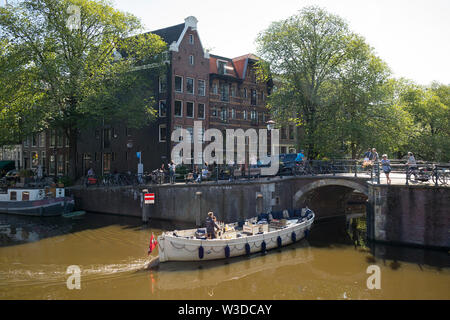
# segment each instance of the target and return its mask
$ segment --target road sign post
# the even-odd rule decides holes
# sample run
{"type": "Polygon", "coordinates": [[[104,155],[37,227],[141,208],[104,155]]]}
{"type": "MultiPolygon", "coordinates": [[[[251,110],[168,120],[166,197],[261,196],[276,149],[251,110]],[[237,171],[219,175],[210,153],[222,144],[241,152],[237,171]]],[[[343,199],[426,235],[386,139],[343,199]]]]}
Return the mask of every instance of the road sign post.
{"type": "Polygon", "coordinates": [[[147,189],[142,190],[143,197],[142,195],[143,202],[142,209],[142,219],[144,223],[147,223],[149,219],[150,215],[151,206],[155,204],[155,194],[153,193],[149,193],[147,189]]]}

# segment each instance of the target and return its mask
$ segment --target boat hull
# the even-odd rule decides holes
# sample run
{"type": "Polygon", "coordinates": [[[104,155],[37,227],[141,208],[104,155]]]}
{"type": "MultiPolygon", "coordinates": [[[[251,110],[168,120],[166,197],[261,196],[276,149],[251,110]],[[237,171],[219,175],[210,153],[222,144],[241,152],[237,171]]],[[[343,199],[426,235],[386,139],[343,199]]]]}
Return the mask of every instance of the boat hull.
{"type": "Polygon", "coordinates": [[[314,214],[311,218],[301,223],[297,223],[282,229],[262,234],[232,239],[215,239],[211,240],[191,239],[164,234],[158,237],[158,245],[160,262],[173,261],[197,261],[222,259],[240,256],[264,251],[272,249],[288,245],[293,243],[293,233],[295,233],[295,242],[303,239],[309,232],[314,221],[314,214]],[[278,238],[280,236],[281,243],[278,238]],[[248,245],[250,250],[248,252],[248,245]]]}
{"type": "Polygon", "coordinates": [[[17,215],[32,216],[44,217],[51,216],[59,216],[65,213],[72,212],[75,204],[73,197],[65,197],[63,198],[54,198],[41,200],[31,201],[4,201],[0,202],[0,213],[4,213],[17,215]]]}

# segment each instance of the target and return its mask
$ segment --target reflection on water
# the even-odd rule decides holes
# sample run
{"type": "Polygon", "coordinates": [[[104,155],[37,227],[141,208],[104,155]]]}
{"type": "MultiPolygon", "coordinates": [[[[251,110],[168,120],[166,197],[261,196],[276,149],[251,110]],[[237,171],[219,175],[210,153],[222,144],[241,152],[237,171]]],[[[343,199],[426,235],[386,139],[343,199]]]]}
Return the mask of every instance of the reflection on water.
{"type": "Polygon", "coordinates": [[[0,299],[7,299],[450,299],[450,266],[447,252],[376,245],[365,242],[365,216],[352,216],[323,221],[315,225],[309,238],[284,248],[270,251],[266,255],[257,254],[247,257],[205,262],[173,262],[161,264],[157,270],[147,270],[147,249],[151,233],[158,235],[165,230],[182,229],[190,226],[165,222],[153,222],[148,226],[142,226],[139,219],[89,213],[80,219],[48,218],[43,219],[37,218],[0,215],[0,299]],[[366,268],[374,263],[381,268],[382,290],[369,290],[366,285],[367,277],[366,268]],[[68,290],[66,286],[66,268],[71,265],[78,265],[81,269],[81,290],[68,290]]]}

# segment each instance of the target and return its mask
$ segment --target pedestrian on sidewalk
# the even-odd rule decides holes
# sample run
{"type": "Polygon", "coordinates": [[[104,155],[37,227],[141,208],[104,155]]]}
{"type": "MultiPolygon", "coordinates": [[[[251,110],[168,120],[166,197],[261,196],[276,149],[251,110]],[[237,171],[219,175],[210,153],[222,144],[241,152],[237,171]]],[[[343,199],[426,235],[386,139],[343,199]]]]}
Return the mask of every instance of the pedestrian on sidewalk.
{"type": "Polygon", "coordinates": [[[174,184],[175,182],[175,176],[176,166],[172,159],[169,165],[169,176],[170,184],[174,184]]]}
{"type": "Polygon", "coordinates": [[[392,171],[390,163],[390,160],[388,160],[387,155],[388,154],[383,154],[381,162],[383,172],[385,173],[387,180],[387,184],[391,184],[391,180],[389,176],[390,172],[392,171]]]}

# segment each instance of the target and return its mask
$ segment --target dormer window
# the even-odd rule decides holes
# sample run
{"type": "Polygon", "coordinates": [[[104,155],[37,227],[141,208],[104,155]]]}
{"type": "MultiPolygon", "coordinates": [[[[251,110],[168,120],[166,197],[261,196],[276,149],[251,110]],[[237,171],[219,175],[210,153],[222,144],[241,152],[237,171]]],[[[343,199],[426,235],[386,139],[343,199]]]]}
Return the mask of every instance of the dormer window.
{"type": "Polygon", "coordinates": [[[194,44],[194,38],[193,34],[189,34],[189,44],[194,44]]]}
{"type": "Polygon", "coordinates": [[[224,75],[226,74],[226,66],[227,62],[225,61],[218,60],[218,66],[217,64],[218,69],[218,73],[224,75]]]}

